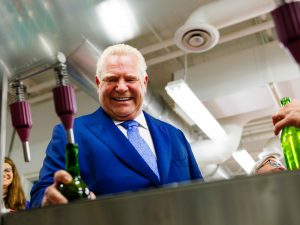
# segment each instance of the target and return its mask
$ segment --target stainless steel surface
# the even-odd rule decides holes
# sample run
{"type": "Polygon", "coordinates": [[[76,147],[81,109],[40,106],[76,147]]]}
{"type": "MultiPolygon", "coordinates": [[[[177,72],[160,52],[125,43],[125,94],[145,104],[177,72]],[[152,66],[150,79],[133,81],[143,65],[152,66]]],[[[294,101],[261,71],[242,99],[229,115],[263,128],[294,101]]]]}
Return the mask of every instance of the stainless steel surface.
{"type": "Polygon", "coordinates": [[[67,130],[66,129],[67,142],[70,143],[74,144],[75,142],[74,136],[74,132],[72,128],[67,130]]]}
{"type": "Polygon", "coordinates": [[[80,44],[78,48],[77,48],[69,55],[67,59],[68,67],[68,71],[70,78],[76,85],[82,89],[93,98],[96,100],[98,100],[97,90],[95,82],[95,74],[98,57],[101,55],[99,51],[89,40],[85,39],[80,44]]]}
{"type": "MultiPolygon", "coordinates": [[[[5,153],[6,147],[6,129],[7,111],[7,97],[8,81],[7,74],[4,73],[1,67],[0,68],[0,169],[1,173],[3,170],[3,166],[5,153]]],[[[3,181],[3,177],[1,174],[0,179],[0,195],[1,197],[3,192],[2,187],[3,181]]],[[[0,206],[2,206],[2,198],[0,198],[0,206]]],[[[1,209],[0,211],[0,216],[1,214],[1,209]]],[[[3,223],[1,222],[0,222],[1,225],[3,223]]]]}
{"type": "Polygon", "coordinates": [[[22,144],[23,149],[24,161],[26,162],[30,162],[31,158],[30,151],[30,146],[28,141],[24,142],[22,144]]]}
{"type": "Polygon", "coordinates": [[[65,0],[59,1],[5,1],[1,0],[1,14],[5,20],[2,20],[0,28],[1,32],[1,38],[2,42],[0,50],[0,57],[8,66],[12,70],[12,74],[16,74],[20,70],[32,67],[36,63],[42,60],[46,61],[58,50],[68,53],[80,42],[81,34],[87,32],[83,31],[88,27],[83,19],[84,15],[93,15],[90,8],[95,4],[95,1],[76,1],[76,4],[70,4],[70,2],[65,0]],[[64,44],[68,41],[68,45],[64,44]]]}
{"type": "Polygon", "coordinates": [[[54,206],[41,209],[34,209],[29,211],[7,214],[3,216],[3,225],[49,225],[78,224],[133,225],[232,225],[280,225],[284,224],[289,225],[299,225],[300,217],[299,211],[300,205],[300,199],[299,192],[300,186],[299,171],[296,172],[285,172],[269,175],[238,178],[228,181],[223,181],[207,183],[197,183],[188,184],[176,187],[167,187],[154,190],[110,196],[93,201],[89,200],[61,206],[54,206]]]}

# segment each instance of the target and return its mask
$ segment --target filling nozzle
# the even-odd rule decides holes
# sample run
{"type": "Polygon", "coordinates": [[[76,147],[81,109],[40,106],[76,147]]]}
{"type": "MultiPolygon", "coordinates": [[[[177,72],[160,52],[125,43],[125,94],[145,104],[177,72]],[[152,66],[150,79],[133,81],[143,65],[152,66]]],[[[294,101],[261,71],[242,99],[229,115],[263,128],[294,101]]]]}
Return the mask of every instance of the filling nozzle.
{"type": "Polygon", "coordinates": [[[73,144],[75,144],[74,133],[72,128],[67,130],[66,129],[67,138],[67,142],[73,144]]]}
{"type": "Polygon", "coordinates": [[[291,1],[289,2],[285,1],[281,1],[281,5],[271,12],[275,25],[277,33],[278,38],[283,45],[287,48],[297,63],[300,64],[300,1],[291,1]]]}
{"type": "Polygon", "coordinates": [[[30,162],[31,158],[30,153],[29,142],[27,141],[23,142],[22,143],[23,153],[25,162],[30,162]]]}
{"type": "Polygon", "coordinates": [[[274,0],[274,2],[277,3],[275,4],[279,6],[287,3],[287,0],[274,0]]]}
{"type": "Polygon", "coordinates": [[[56,112],[58,116],[59,116],[66,131],[67,137],[67,143],[75,143],[73,129],[73,125],[74,119],[73,115],[77,112],[77,106],[76,104],[74,88],[68,84],[68,76],[67,67],[65,63],[65,57],[60,53],[56,56],[59,63],[54,69],[57,74],[57,86],[53,90],[53,94],[56,112]]]}
{"type": "Polygon", "coordinates": [[[12,123],[17,132],[19,137],[21,139],[23,150],[25,163],[30,161],[30,153],[29,142],[30,130],[32,127],[32,122],[31,111],[29,103],[26,101],[24,96],[25,90],[25,86],[20,81],[16,80],[17,81],[13,81],[11,85],[14,90],[15,88],[16,99],[14,103],[10,104],[10,108],[12,123]]]}

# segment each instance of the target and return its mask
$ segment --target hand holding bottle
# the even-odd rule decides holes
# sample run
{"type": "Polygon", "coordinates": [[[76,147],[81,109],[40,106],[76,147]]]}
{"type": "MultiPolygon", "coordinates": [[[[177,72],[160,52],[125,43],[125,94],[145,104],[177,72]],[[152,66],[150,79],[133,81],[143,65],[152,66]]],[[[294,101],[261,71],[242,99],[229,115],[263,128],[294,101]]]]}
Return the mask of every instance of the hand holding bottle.
{"type": "MultiPolygon", "coordinates": [[[[57,204],[67,204],[68,202],[67,197],[66,199],[58,189],[59,185],[63,184],[67,184],[71,183],[72,179],[72,176],[67,172],[63,170],[58,170],[54,175],[54,183],[45,190],[44,196],[42,202],[42,206],[52,205],[57,204]]],[[[90,199],[96,199],[96,197],[93,192],[90,192],[90,199]]]]}
{"type": "Polygon", "coordinates": [[[79,199],[90,198],[90,192],[88,187],[85,183],[81,177],[80,172],[78,154],[79,156],[78,145],[74,143],[67,143],[66,146],[66,171],[72,176],[73,180],[70,181],[72,182],[66,183],[61,183],[58,188],[59,191],[70,201],[76,200],[79,199]]]}
{"type": "MultiPolygon", "coordinates": [[[[298,122],[300,122],[300,116],[299,111],[298,101],[292,101],[290,97],[284,97],[280,100],[282,109],[273,117],[273,122],[278,130],[282,129],[280,140],[282,149],[284,154],[285,162],[288,170],[300,170],[300,130],[298,122]]],[[[276,133],[276,129],[274,132],[276,133]]]]}
{"type": "Polygon", "coordinates": [[[277,113],[272,116],[272,119],[274,127],[274,131],[275,135],[278,135],[280,131],[283,127],[290,126],[300,127],[300,100],[294,99],[292,101],[284,107],[280,109],[277,113]]]}
{"type": "Polygon", "coordinates": [[[69,202],[68,201],[61,193],[58,189],[58,188],[61,183],[65,183],[66,184],[71,182],[72,181],[72,177],[70,174],[63,170],[58,170],[54,175],[54,183],[45,190],[44,196],[42,202],[42,206],[45,206],[55,204],[66,204],[69,202]]]}

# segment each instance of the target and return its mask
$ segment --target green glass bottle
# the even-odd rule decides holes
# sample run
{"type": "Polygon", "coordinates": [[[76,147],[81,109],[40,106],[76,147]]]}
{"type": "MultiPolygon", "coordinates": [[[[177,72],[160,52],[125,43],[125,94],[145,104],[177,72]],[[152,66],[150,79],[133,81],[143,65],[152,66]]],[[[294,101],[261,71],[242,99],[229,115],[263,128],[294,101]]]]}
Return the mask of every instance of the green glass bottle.
{"type": "MultiPolygon", "coordinates": [[[[295,127],[291,126],[287,126],[282,129],[281,138],[281,146],[283,150],[285,160],[286,164],[288,170],[295,170],[300,169],[300,128],[295,127]]],[[[289,97],[285,97],[281,99],[281,105],[282,107],[291,102],[291,98],[289,97]]]]}
{"type": "Polygon", "coordinates": [[[72,182],[68,184],[60,184],[58,188],[61,193],[70,201],[78,199],[88,198],[90,194],[90,192],[87,186],[82,179],[80,175],[79,165],[78,158],[78,145],[76,144],[68,143],[66,146],[66,171],[71,174],[73,178],[72,182]]]}

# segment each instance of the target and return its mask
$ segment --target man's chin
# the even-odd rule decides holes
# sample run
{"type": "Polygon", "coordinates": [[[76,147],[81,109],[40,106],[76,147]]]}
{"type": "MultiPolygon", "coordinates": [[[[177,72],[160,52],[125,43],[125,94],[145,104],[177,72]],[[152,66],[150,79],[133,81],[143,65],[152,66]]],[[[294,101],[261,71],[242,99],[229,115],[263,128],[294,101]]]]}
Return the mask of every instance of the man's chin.
{"type": "Polygon", "coordinates": [[[117,120],[123,121],[132,120],[136,117],[137,116],[135,116],[131,114],[129,115],[119,115],[117,116],[117,120]]]}
{"type": "Polygon", "coordinates": [[[138,113],[136,112],[119,112],[115,113],[113,117],[117,119],[118,120],[123,121],[135,119],[138,115],[138,113]]]}

